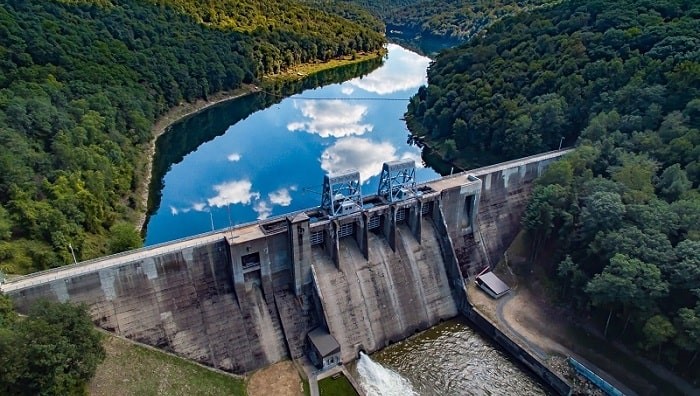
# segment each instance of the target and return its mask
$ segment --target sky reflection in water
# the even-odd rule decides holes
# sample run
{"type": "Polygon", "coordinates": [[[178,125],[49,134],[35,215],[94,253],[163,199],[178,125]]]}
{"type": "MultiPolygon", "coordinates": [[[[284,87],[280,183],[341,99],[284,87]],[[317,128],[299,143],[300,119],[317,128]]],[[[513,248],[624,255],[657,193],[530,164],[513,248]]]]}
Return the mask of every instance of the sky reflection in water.
{"type": "MultiPolygon", "coordinates": [[[[434,170],[421,167],[420,149],[406,144],[408,132],[402,118],[407,106],[407,101],[362,101],[326,100],[321,98],[410,98],[426,80],[426,68],[431,60],[395,45],[389,45],[388,59],[383,66],[364,77],[303,92],[257,113],[229,127],[225,134],[203,144],[170,169],[165,176],[160,207],[149,219],[146,244],[153,244],[210,231],[213,225],[217,229],[319,205],[324,173],[333,173],[352,168],[360,170],[364,194],[376,193],[382,162],[409,157],[416,160],[418,182],[438,177],[434,170]]],[[[205,111],[199,117],[208,116],[205,111]]]]}

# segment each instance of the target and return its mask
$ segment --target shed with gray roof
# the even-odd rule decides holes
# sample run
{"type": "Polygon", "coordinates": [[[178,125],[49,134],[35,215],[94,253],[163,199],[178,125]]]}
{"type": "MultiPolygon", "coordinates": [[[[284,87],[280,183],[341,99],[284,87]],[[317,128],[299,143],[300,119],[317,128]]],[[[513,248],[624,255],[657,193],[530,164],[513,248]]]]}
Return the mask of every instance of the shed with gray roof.
{"type": "Polygon", "coordinates": [[[308,333],[307,337],[309,345],[309,357],[314,365],[321,369],[326,369],[336,365],[340,362],[340,346],[336,339],[323,327],[317,327],[308,333]]]}

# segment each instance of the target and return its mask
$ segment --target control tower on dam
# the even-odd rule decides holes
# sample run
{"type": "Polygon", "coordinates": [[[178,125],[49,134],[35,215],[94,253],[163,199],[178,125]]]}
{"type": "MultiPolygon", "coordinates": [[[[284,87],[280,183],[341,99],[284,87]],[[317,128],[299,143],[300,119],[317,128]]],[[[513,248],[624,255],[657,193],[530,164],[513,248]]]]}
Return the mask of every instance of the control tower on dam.
{"type": "Polygon", "coordinates": [[[520,219],[531,190],[532,182],[550,163],[569,151],[561,150],[481,168],[417,185],[413,161],[385,162],[377,194],[362,196],[359,175],[355,170],[325,177],[321,206],[265,220],[21,277],[1,285],[2,291],[11,296],[18,310],[26,310],[32,302],[40,298],[86,304],[96,325],[127,338],[164,349],[205,364],[236,373],[248,372],[281,360],[312,354],[321,366],[354,360],[360,350],[372,352],[458,314],[464,302],[460,293],[465,277],[497,261],[520,228],[520,219]]]}

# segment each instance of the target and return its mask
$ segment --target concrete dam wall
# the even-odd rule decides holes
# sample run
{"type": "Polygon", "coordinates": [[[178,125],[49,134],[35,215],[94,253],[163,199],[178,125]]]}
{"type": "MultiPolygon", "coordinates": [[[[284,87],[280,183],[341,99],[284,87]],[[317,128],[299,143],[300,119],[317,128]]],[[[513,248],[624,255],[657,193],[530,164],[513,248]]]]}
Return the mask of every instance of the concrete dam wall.
{"type": "Polygon", "coordinates": [[[19,310],[26,309],[31,302],[38,298],[87,304],[94,321],[98,326],[136,341],[168,350],[193,360],[233,372],[242,372],[259,367],[260,362],[274,362],[288,356],[276,313],[260,295],[260,290],[255,288],[237,298],[232,282],[228,246],[223,238],[185,247],[151,257],[134,258],[126,257],[127,262],[67,277],[63,277],[15,292],[9,292],[19,310]]]}
{"type": "Polygon", "coordinates": [[[360,350],[372,352],[458,314],[463,276],[497,260],[518,231],[521,214],[535,177],[552,161],[567,151],[557,151],[455,175],[417,186],[412,194],[401,197],[376,195],[365,197],[352,211],[332,213],[334,206],[307,210],[284,216],[25,276],[0,286],[22,311],[38,298],[87,304],[94,323],[119,335],[176,353],[182,356],[230,372],[245,373],[287,358],[299,358],[305,354],[307,332],[321,325],[340,343],[342,362],[354,360],[360,350]]]}
{"type": "MultiPolygon", "coordinates": [[[[445,212],[450,235],[453,239],[454,248],[457,254],[463,275],[467,277],[473,276],[487,266],[492,267],[496,265],[521,228],[521,219],[530,197],[534,181],[546,168],[550,163],[572,150],[562,150],[528,157],[469,171],[469,175],[477,179],[476,183],[481,183],[480,191],[474,194],[476,205],[472,202],[465,203],[469,208],[460,215],[454,212],[459,201],[464,201],[464,193],[455,188],[443,190],[442,200],[449,209],[445,212]],[[466,213],[476,212],[475,218],[466,217],[466,213]]],[[[449,179],[443,179],[446,183],[449,179]]]]}
{"type": "Polygon", "coordinates": [[[329,330],[341,344],[341,358],[345,361],[350,361],[357,357],[360,350],[372,352],[405,338],[417,331],[428,328],[440,321],[457,315],[457,308],[451,293],[434,230],[427,219],[422,219],[423,231],[420,243],[404,223],[397,228],[397,248],[394,252],[385,239],[373,233],[369,238],[369,259],[365,260],[354,241],[346,239],[341,241],[340,247],[341,255],[339,267],[324,257],[320,251],[313,267],[315,281],[329,330]]]}

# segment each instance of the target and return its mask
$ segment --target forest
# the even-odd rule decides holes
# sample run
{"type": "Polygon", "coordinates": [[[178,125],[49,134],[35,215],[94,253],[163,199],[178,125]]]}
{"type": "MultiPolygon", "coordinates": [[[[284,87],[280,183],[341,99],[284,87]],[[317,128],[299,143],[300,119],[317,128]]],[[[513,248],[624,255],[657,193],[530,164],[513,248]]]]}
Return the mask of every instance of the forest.
{"type": "Polygon", "coordinates": [[[387,30],[402,32],[404,36],[419,37],[433,37],[456,42],[468,40],[483,29],[487,28],[490,24],[503,17],[544,5],[555,3],[556,0],[421,0],[382,0],[378,1],[360,0],[349,0],[327,1],[322,3],[343,4],[352,4],[363,8],[380,18],[387,24],[387,30]]]}
{"type": "Polygon", "coordinates": [[[338,56],[380,50],[385,42],[381,23],[362,10],[346,11],[356,20],[375,20],[368,28],[337,15],[290,0],[274,1],[230,0],[203,4],[192,0],[124,1],[76,0],[52,1],[1,0],[0,15],[0,271],[16,275],[58,266],[77,260],[86,259],[139,246],[141,239],[133,225],[136,214],[143,211],[133,193],[146,176],[138,172],[149,159],[144,157],[155,119],[174,106],[219,92],[255,83],[265,75],[277,73],[297,64],[327,60],[338,56]]]}
{"type": "Polygon", "coordinates": [[[700,3],[687,0],[573,0],[503,20],[466,44],[441,54],[429,69],[429,84],[413,97],[406,115],[413,132],[445,157],[459,164],[479,164],[518,157],[575,143],[577,150],[551,166],[537,184],[522,220],[530,244],[531,260],[543,264],[559,300],[594,316],[607,337],[623,342],[689,378],[700,379],[700,191],[700,3]]]}

